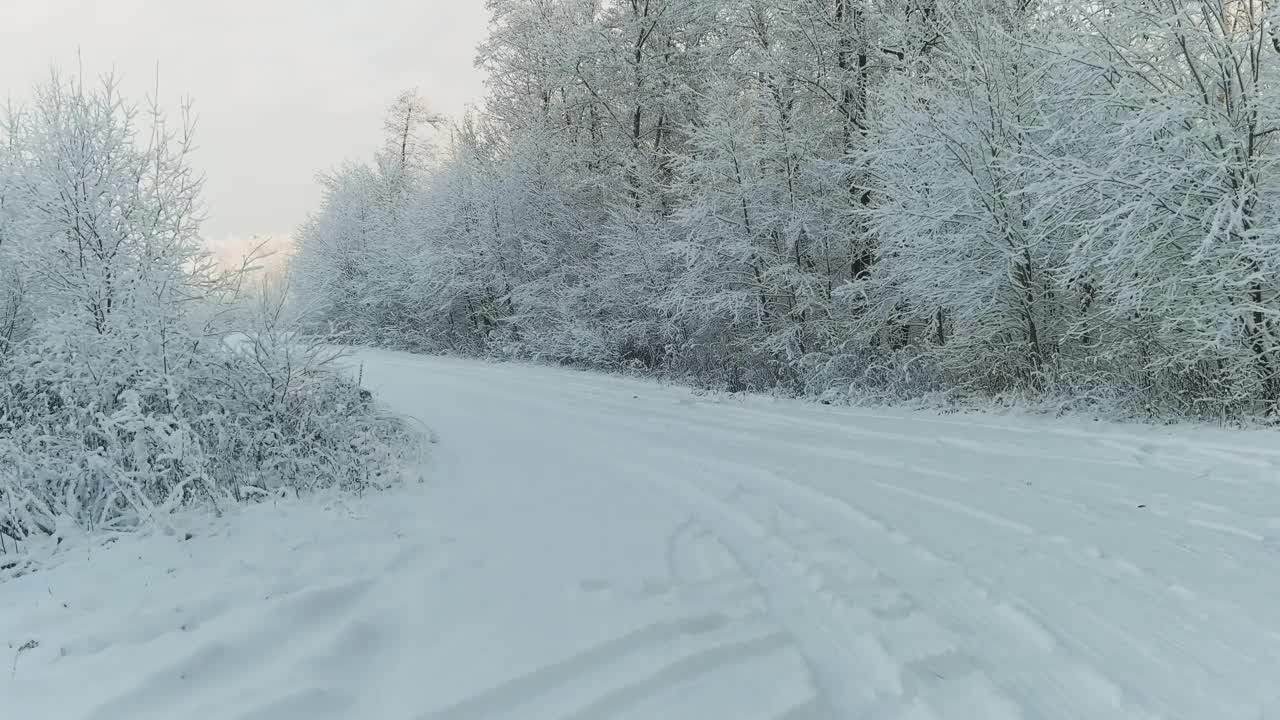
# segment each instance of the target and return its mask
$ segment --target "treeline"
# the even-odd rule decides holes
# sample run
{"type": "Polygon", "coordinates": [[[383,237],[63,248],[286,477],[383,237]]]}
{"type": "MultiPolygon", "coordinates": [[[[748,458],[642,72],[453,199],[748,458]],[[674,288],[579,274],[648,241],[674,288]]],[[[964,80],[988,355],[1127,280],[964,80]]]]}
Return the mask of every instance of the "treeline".
{"type": "Polygon", "coordinates": [[[436,351],[528,356],[596,366],[645,368],[727,388],[895,398],[1042,398],[1148,415],[1235,418],[1275,413],[1280,396],[1280,255],[1276,140],[1280,130],[1280,44],[1269,2],[1249,0],[489,0],[492,35],[478,53],[491,90],[483,109],[447,124],[409,93],[391,110],[386,145],[372,165],[345,167],[326,177],[324,206],[300,231],[294,271],[296,297],[358,341],[436,351]]]}

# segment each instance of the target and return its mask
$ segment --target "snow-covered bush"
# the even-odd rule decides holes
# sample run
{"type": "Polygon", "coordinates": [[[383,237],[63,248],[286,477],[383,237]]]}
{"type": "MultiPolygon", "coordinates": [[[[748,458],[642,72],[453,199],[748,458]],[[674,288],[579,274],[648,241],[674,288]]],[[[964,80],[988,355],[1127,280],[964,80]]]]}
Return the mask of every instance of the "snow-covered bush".
{"type": "Polygon", "coordinates": [[[255,307],[241,291],[247,272],[218,272],[211,267],[198,238],[200,180],[189,167],[190,123],[172,132],[157,111],[147,117],[150,133],[141,138],[134,109],[122,99],[110,78],[97,88],[55,76],[39,88],[32,104],[8,114],[0,138],[0,275],[7,283],[0,297],[0,535],[11,541],[55,533],[70,523],[90,530],[132,528],[190,503],[222,504],[284,488],[300,491],[329,487],[357,489],[393,482],[413,447],[413,433],[402,421],[384,413],[356,383],[341,373],[323,342],[299,340],[281,302],[259,294],[255,307]]]}

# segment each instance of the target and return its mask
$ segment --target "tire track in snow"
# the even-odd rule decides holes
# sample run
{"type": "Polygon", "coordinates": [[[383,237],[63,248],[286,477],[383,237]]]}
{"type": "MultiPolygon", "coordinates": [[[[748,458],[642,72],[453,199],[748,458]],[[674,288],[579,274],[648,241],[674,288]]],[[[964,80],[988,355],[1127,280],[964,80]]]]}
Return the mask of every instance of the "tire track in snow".
{"type": "MultiPolygon", "coordinates": [[[[840,509],[843,523],[829,519],[793,542],[799,556],[809,558],[809,575],[817,589],[849,612],[865,612],[902,666],[904,690],[960,717],[989,717],[997,707],[1010,714],[1016,706],[1025,717],[1043,717],[1058,712],[1062,718],[1145,717],[1121,689],[1081,659],[1065,654],[1061,638],[1021,608],[1018,599],[999,596],[987,587],[971,582],[960,566],[940,556],[874,516],[850,507],[840,509]],[[1026,686],[1008,673],[1011,667],[1033,673],[1038,683],[1026,686]],[[1043,697],[1044,686],[1060,688],[1053,697],[1043,697]]],[[[826,512],[792,497],[780,500],[767,493],[758,496],[761,502],[800,518],[826,517],[826,512]]]]}
{"type": "MultiPolygon", "coordinates": [[[[750,450],[758,447],[762,439],[759,434],[744,431],[748,426],[734,422],[731,416],[716,416],[714,424],[692,422],[679,415],[661,415],[666,430],[655,430],[653,423],[638,423],[627,418],[635,408],[624,401],[613,402],[611,393],[575,392],[558,386],[555,396],[536,395],[512,398],[498,388],[491,389],[495,396],[538,406],[544,410],[572,418],[607,407],[620,411],[597,419],[626,429],[632,433],[660,439],[677,430],[707,436],[732,443],[736,449],[750,450]],[[563,405],[565,397],[577,397],[589,403],[579,408],[563,405]]],[[[1105,514],[1115,519],[1117,508],[1132,509],[1144,499],[1169,505],[1176,505],[1171,496],[1155,490],[1124,489],[1121,485],[1092,478],[1086,473],[1075,473],[1067,485],[1074,487],[1085,485],[1108,491],[1110,504],[1098,505],[1096,496],[1088,496],[1095,504],[1089,506],[1077,495],[1063,492],[1057,483],[1036,484],[1036,496],[1040,501],[1056,503],[1072,509],[1079,518],[1088,519],[1090,514],[1105,514]]],[[[930,467],[895,456],[804,442],[789,443],[789,449],[834,460],[929,476],[940,480],[962,482],[984,492],[999,488],[1001,484],[1025,487],[1022,482],[985,477],[981,483],[962,473],[930,467]]],[[[1179,529],[1205,532],[1230,538],[1254,540],[1260,534],[1214,521],[1199,521],[1157,509],[1149,514],[1170,523],[1175,529],[1160,530],[1167,536],[1179,529]]],[[[940,440],[923,439],[904,433],[889,433],[848,426],[843,435],[905,444],[909,446],[936,446],[940,440]]],[[[1030,453],[1007,454],[998,451],[982,452],[979,443],[963,442],[974,456],[994,455],[1054,462],[1090,463],[1088,455],[1072,458],[1030,453]]],[[[829,423],[801,419],[793,423],[779,422],[776,427],[838,427],[829,423]]],[[[973,508],[998,523],[1023,524],[992,512],[973,508]]],[[[768,417],[770,413],[733,407],[733,414],[752,413],[768,417]]],[[[1137,469],[1144,467],[1139,461],[1120,462],[1117,467],[1137,469]]],[[[957,502],[938,495],[931,495],[935,502],[957,502]]],[[[1069,432],[1048,433],[1057,437],[1075,437],[1069,432]]],[[[655,414],[654,408],[644,408],[649,416],[655,414]]],[[[539,386],[530,386],[544,392],[539,386]]]]}
{"type": "MultiPolygon", "coordinates": [[[[760,623],[742,623],[718,614],[708,614],[648,625],[621,636],[600,643],[561,660],[548,664],[449,706],[419,715],[417,720],[479,720],[507,716],[518,717],[523,706],[560,690],[571,687],[627,657],[655,648],[665,647],[683,639],[717,634],[731,626],[749,627],[760,623]]],[[[697,649],[694,653],[660,665],[656,676],[662,676],[662,668],[676,666],[691,668],[698,664],[698,657],[718,658],[731,653],[724,648],[736,648],[748,654],[768,651],[780,640],[775,634],[758,634],[745,640],[732,638],[713,642],[710,647],[697,649]]],[[[637,697],[615,688],[609,695],[613,700],[602,699],[598,701],[618,708],[637,697]]],[[[660,682],[654,680],[649,682],[656,687],[660,682]]]]}
{"type": "Polygon", "coordinates": [[[682,657],[659,667],[639,679],[615,689],[564,716],[559,720],[598,720],[617,717],[641,707],[648,701],[670,688],[696,681],[701,677],[721,671],[726,667],[754,658],[774,654],[790,647],[789,637],[780,633],[771,633],[746,640],[722,644],[699,653],[682,657]]]}
{"type": "MultiPolygon", "coordinates": [[[[1106,527],[1099,519],[1105,519],[1113,523],[1130,522],[1135,501],[1115,502],[1114,507],[1085,504],[1071,495],[1059,492],[1053,484],[1036,486],[1034,498],[1068,508],[1069,515],[1058,514],[1057,521],[1070,517],[1062,532],[1078,536],[1057,535],[1057,539],[1081,547],[1081,555],[1090,555],[1127,574],[1141,576],[1148,574],[1141,564],[1114,551],[1105,551],[1078,537],[1080,528],[1091,530],[1093,535],[1106,527]],[[1122,507],[1129,516],[1123,517],[1118,513],[1122,507]]],[[[974,496],[995,499],[1013,489],[1024,493],[1024,483],[979,481],[962,473],[924,466],[911,460],[858,449],[835,448],[807,443],[790,443],[788,449],[814,456],[921,476],[953,485],[959,483],[973,490],[974,496]]],[[[902,485],[884,482],[858,475],[855,480],[860,483],[875,483],[880,490],[906,495],[910,500],[938,505],[943,511],[955,511],[1029,537],[1040,533],[1025,523],[954,498],[942,486],[935,492],[921,492],[902,485]]],[[[1265,563],[1268,550],[1258,538],[1263,536],[1217,522],[1188,519],[1168,525],[1144,524],[1143,533],[1158,534],[1172,547],[1187,546],[1179,541],[1178,530],[1196,529],[1235,541],[1243,539],[1254,543],[1250,549],[1257,563],[1265,563]]],[[[734,450],[750,451],[759,445],[759,439],[743,433],[682,422],[676,424],[682,429],[734,442],[734,450]]],[[[1273,622],[1280,621],[1280,606],[1250,607],[1233,606],[1234,611],[1273,622]]],[[[617,421],[632,434],[660,440],[668,436],[642,423],[635,423],[624,418],[617,421]]],[[[1181,576],[1170,576],[1155,583],[1163,593],[1185,583],[1181,576]]],[[[1077,476],[1075,483],[1113,490],[1117,485],[1077,476]]],[[[1232,570],[1211,565],[1205,571],[1223,574],[1232,570]]],[[[1219,579],[1219,587],[1229,586],[1234,577],[1226,576],[1219,579]]],[[[1159,517],[1171,517],[1157,510],[1149,514],[1159,517]]]]}
{"type": "MultiPolygon", "coordinates": [[[[1139,633],[1108,618],[1098,609],[1074,606],[1069,597],[1037,595],[1037,600],[1080,618],[1076,627],[1105,647],[1109,642],[1127,650],[1132,663],[1163,667],[1163,672],[1186,676],[1189,668],[1211,669],[1190,649],[1195,646],[1167,632],[1139,633]]],[[[759,438],[747,433],[677,421],[664,430],[649,423],[635,422],[622,415],[596,416],[586,433],[606,443],[611,437],[608,427],[625,430],[630,437],[651,439],[656,447],[647,457],[667,457],[662,471],[680,474],[683,462],[706,463],[705,456],[671,452],[661,445],[670,440],[674,428],[709,439],[723,449],[722,456],[730,457],[752,452],[759,444],[759,438]]],[[[1046,539],[1036,540],[1039,533],[1023,523],[948,497],[951,493],[940,486],[934,495],[854,474],[850,480],[864,487],[868,485],[917,509],[922,502],[945,514],[963,516],[1010,536],[1010,540],[987,546],[991,548],[1017,547],[1023,557],[1013,556],[1009,565],[1026,565],[1026,556],[1037,553],[1031,543],[1050,544],[1046,539]]],[[[978,497],[995,497],[1000,491],[1000,483],[980,484],[961,474],[919,466],[912,462],[871,452],[830,447],[806,443],[788,443],[787,450],[845,462],[855,467],[876,467],[945,482],[960,483],[982,493],[978,497]]],[[[1109,564],[1132,578],[1144,578],[1140,565],[1098,550],[1090,558],[1091,547],[1063,537],[1068,544],[1079,548],[1074,557],[1058,551],[1051,554],[1038,553],[1045,564],[1059,563],[1066,557],[1079,568],[1080,577],[1091,583],[1100,563],[1109,564]]],[[[1160,595],[1169,593],[1170,584],[1150,581],[1151,591],[1139,593],[1121,583],[1108,586],[1106,594],[1128,596],[1120,605],[1149,608],[1143,622],[1146,627],[1158,627],[1152,617],[1169,612],[1160,595]]],[[[571,420],[588,411],[570,406],[546,408],[571,420]]],[[[1214,636],[1205,636],[1205,642],[1222,656],[1231,650],[1214,636]]],[[[1144,703],[1172,706],[1166,699],[1142,695],[1139,688],[1131,688],[1144,703]]],[[[1172,618],[1167,626],[1191,629],[1196,626],[1190,618],[1172,618]]],[[[1084,670],[1086,684],[1107,687],[1106,682],[1084,670]]],[[[1087,527],[1097,524],[1078,512],[1075,525],[1087,527]]],[[[542,400],[532,399],[528,403],[544,408],[542,400]]],[[[1010,555],[1007,549],[999,549],[997,555],[1010,555]]],[[[1089,652],[1088,646],[1081,646],[1083,654],[1089,652]]],[[[996,584],[1010,583],[1009,577],[996,584]]]]}
{"type": "MultiPolygon", "coordinates": [[[[1201,672],[1230,683],[1234,679],[1213,670],[1213,662],[1197,654],[1215,648],[1220,661],[1235,654],[1235,649],[1217,636],[1227,628],[1244,627],[1228,618],[1205,623],[1187,615],[1170,614],[1163,586],[1149,581],[1145,593],[1132,587],[1145,581],[1141,575],[1106,586],[1113,604],[1144,609],[1144,626],[1163,630],[1146,633],[1118,624],[1100,608],[1083,605],[1068,592],[1056,591],[1053,587],[1037,588],[1034,597],[1014,596],[1003,602],[992,588],[1018,586],[1011,576],[995,578],[976,572],[974,563],[944,557],[883,521],[843,499],[786,479],[774,472],[736,464],[733,474],[740,482],[745,476],[759,481],[752,488],[764,486],[802,506],[801,516],[826,518],[825,527],[847,540],[845,550],[867,549],[866,555],[877,558],[877,566],[907,587],[918,586],[913,596],[934,615],[947,618],[952,626],[969,626],[969,636],[992,638],[1011,635],[1002,626],[1021,627],[1031,635],[1048,635],[1042,651],[997,658],[1001,667],[1022,667],[1038,656],[1049,661],[1055,648],[1070,649],[1069,662],[1042,662],[1039,680],[1048,680],[1049,687],[1060,687],[1067,708],[1082,700],[1099,699],[1105,704],[1063,717],[1141,717],[1140,706],[1161,705],[1176,713],[1180,703],[1167,697],[1153,697],[1147,688],[1130,684],[1123,688],[1095,666],[1095,660],[1111,660],[1112,667],[1157,666],[1163,674],[1181,676],[1185,687],[1193,688],[1201,672]],[[944,596],[903,569],[911,567],[911,556],[895,557],[894,545],[913,547],[916,559],[932,559],[955,572],[947,581],[956,587],[944,596]],[[1054,632],[1023,608],[1050,611],[1057,622],[1070,621],[1071,625],[1054,632]],[[1007,622],[981,622],[988,605],[998,605],[1007,622]],[[1095,657],[1098,647],[1110,648],[1108,658],[1095,657]],[[1203,635],[1201,628],[1214,628],[1213,634],[1203,635]]],[[[1011,543],[984,543],[985,567],[1023,567],[1030,554],[1039,565],[1075,570],[1075,578],[1087,578],[1094,574],[1088,564],[1069,555],[1038,553],[1033,545],[1013,548],[1011,543]]],[[[1037,682],[1025,685],[1028,696],[1047,683],[1037,682]]],[[[946,521],[936,521],[922,526],[955,527],[946,521]]],[[[1236,662],[1269,662],[1264,657],[1246,661],[1236,655],[1236,662]]],[[[1005,648],[1015,646],[1012,640],[1005,640],[1005,648]]],[[[1242,668],[1234,677],[1247,677],[1242,668]]],[[[1241,694],[1251,688],[1240,683],[1241,694]]]]}
{"type": "MultiPolygon", "coordinates": [[[[752,499],[706,514],[760,529],[774,540],[752,550],[828,608],[830,627],[857,624],[862,605],[889,628],[913,615],[933,619],[955,638],[959,652],[929,654],[903,678],[903,697],[928,691],[929,677],[960,673],[974,661],[985,662],[1001,688],[1020,697],[1032,717],[1140,718],[1146,709],[1175,717],[1257,717],[1244,711],[1276,705],[1255,686],[1259,668],[1280,667],[1275,650],[1255,638],[1280,625],[1265,593],[1240,587],[1275,561],[1266,543],[1280,503],[1248,475],[1273,467],[1269,452],[1254,452],[1239,463],[1210,444],[1177,452],[1168,439],[1066,430],[1022,429],[999,423],[887,416],[885,425],[905,433],[824,428],[793,413],[757,413],[759,422],[735,417],[735,407],[692,413],[631,396],[647,392],[624,382],[550,370],[502,369],[497,388],[486,367],[462,382],[486,385],[475,391],[511,406],[534,408],[594,446],[626,439],[628,449],[609,466],[592,461],[592,471],[604,475],[663,474],[666,482],[685,482],[690,461],[702,460],[716,483],[746,477],[776,503],[814,522],[783,529],[767,513],[741,521],[740,512],[757,512],[752,499]],[[1002,443],[1002,433],[1020,433],[1031,444],[1050,437],[1057,453],[1030,452],[1002,443]],[[814,497],[743,474],[745,469],[770,469],[786,484],[801,480],[814,497]],[[848,503],[883,526],[862,525],[821,506],[848,503]],[[888,579],[882,582],[861,581],[854,550],[888,579]],[[1206,458],[1212,463],[1230,462],[1233,476],[1217,482],[1221,471],[1196,477],[1206,458]],[[729,469],[713,467],[716,456],[743,460],[729,469]],[[1025,472],[1036,482],[1036,491],[1019,492],[1025,472]],[[1021,633],[1016,647],[997,647],[999,639],[1021,633]],[[1052,642],[1031,642],[1038,622],[1052,642]],[[1220,513],[1201,506],[1209,499],[1230,511],[1220,513]],[[935,428],[945,437],[935,442],[927,430],[935,428]],[[1149,503],[1148,512],[1133,512],[1139,502],[1149,503]]],[[[797,717],[830,717],[828,703],[797,708],[797,717]]],[[[865,425],[874,415],[833,413],[837,420],[865,425]]]]}
{"type": "MultiPolygon", "coordinates": [[[[243,627],[231,624],[242,619],[235,611],[209,620],[209,625],[219,625],[219,636],[212,640],[210,627],[192,627],[191,632],[206,635],[204,641],[183,643],[191,648],[153,669],[122,692],[104,702],[89,715],[90,720],[113,720],[143,713],[161,703],[179,708],[185,700],[184,684],[188,682],[231,682],[239,676],[257,671],[265,663],[313,657],[315,652],[322,652],[333,637],[307,637],[300,643],[294,632],[299,621],[312,622],[321,627],[339,627],[339,633],[353,622],[361,600],[369,595],[376,584],[372,577],[304,590],[282,598],[268,607],[261,617],[247,617],[254,623],[243,627]]],[[[276,699],[282,708],[289,705],[303,706],[315,699],[316,694],[305,689],[276,699]]],[[[343,697],[331,695],[329,707],[340,707],[343,697]]]]}
{"type": "MultiPolygon", "coordinates": [[[[1256,469],[1280,466],[1280,452],[1220,442],[1186,447],[1157,433],[1150,438],[1124,433],[1100,433],[1042,423],[1027,427],[982,422],[980,416],[964,416],[963,420],[931,417],[925,412],[903,417],[879,414],[864,410],[840,412],[828,407],[812,407],[824,420],[738,404],[695,403],[713,414],[701,423],[689,421],[687,409],[674,413],[670,408],[646,403],[641,408],[646,416],[656,416],[670,426],[697,432],[714,432],[750,445],[761,441],[761,430],[793,431],[797,429],[813,430],[841,443],[870,440],[921,448],[949,446],[975,458],[998,457],[1059,465],[1112,467],[1118,470],[1139,470],[1150,467],[1154,451],[1178,451],[1172,460],[1211,455],[1220,464],[1228,461],[1256,469]],[[1017,444],[993,440],[989,435],[978,441],[958,434],[920,435],[920,425],[938,426],[954,433],[971,433],[978,429],[1039,436],[1042,440],[1079,445],[1082,440],[1089,442],[1092,450],[1118,452],[1117,458],[1097,458],[1088,453],[1059,454],[1027,449],[1028,442],[1017,444]],[[902,432],[869,429],[860,425],[871,420],[906,425],[902,432]],[[743,417],[755,418],[758,422],[742,422],[743,417]]],[[[461,377],[492,380],[495,372],[526,396],[523,400],[546,406],[563,406],[566,397],[581,400],[578,414],[614,409],[607,417],[624,417],[637,410],[635,399],[619,399],[619,379],[573,372],[574,384],[557,383],[553,396],[541,381],[558,373],[542,367],[492,365],[449,368],[461,377]]],[[[1163,493],[1161,484],[1145,487],[1099,480],[1087,472],[1073,475],[1070,485],[1088,485],[1108,491],[1117,504],[1133,507],[1137,502],[1156,500],[1167,506],[1177,503],[1177,497],[1163,493]]],[[[1197,471],[1172,462],[1163,467],[1167,472],[1196,481],[1197,486],[1211,486],[1213,481],[1197,476],[1197,471]]],[[[1258,535],[1254,531],[1234,531],[1200,524],[1201,528],[1246,537],[1258,535]]],[[[657,393],[667,389],[659,384],[637,383],[636,390],[657,393]]],[[[1269,501],[1280,516],[1280,502],[1271,494],[1257,497],[1256,501],[1269,501]]],[[[1040,493],[1057,493],[1056,485],[1039,485],[1040,493]]],[[[1048,497],[1078,503],[1073,495],[1048,497]]],[[[1164,516],[1176,522],[1184,520],[1175,513],[1164,516]]],[[[1257,506],[1258,502],[1241,502],[1242,507],[1257,506]]]]}
{"type": "MultiPolygon", "coordinates": [[[[899,668],[879,639],[871,632],[854,633],[819,594],[813,592],[797,569],[803,567],[803,559],[771,536],[767,529],[749,516],[733,510],[726,501],[693,482],[674,479],[662,472],[651,477],[651,482],[691,509],[700,522],[712,531],[758,585],[773,618],[789,633],[808,668],[823,718],[889,718],[906,711],[899,668]]],[[[1017,713],[985,716],[993,720],[1020,717],[1017,713]]]]}
{"type": "MultiPolygon", "coordinates": [[[[899,500],[918,505],[923,502],[947,514],[964,516],[1012,536],[1011,540],[993,547],[1009,544],[1027,547],[1028,538],[1035,538],[1037,533],[1029,526],[955,500],[950,500],[944,495],[929,495],[915,490],[857,476],[855,480],[860,484],[869,483],[882,492],[899,496],[899,500]]],[[[910,462],[861,451],[837,449],[814,445],[792,443],[788,449],[806,451],[813,455],[850,461],[857,465],[877,467],[943,480],[949,480],[973,485],[973,481],[963,476],[945,471],[918,468],[910,462]]],[[[1160,650],[1149,647],[1147,640],[1088,609],[1077,609],[1076,613],[1092,618],[1092,629],[1103,628],[1133,650],[1136,661],[1159,662],[1171,671],[1186,664],[1173,665],[1168,658],[1171,651],[1175,658],[1183,659],[1183,653],[1176,647],[1166,646],[1160,650]]],[[[669,439],[670,433],[655,430],[652,426],[615,417],[607,417],[602,424],[625,429],[631,437],[644,437],[659,442],[669,439]]],[[[702,428],[686,423],[679,423],[682,427],[734,443],[734,450],[750,450],[748,435],[716,428],[702,428]]],[[[665,457],[668,463],[659,465],[666,472],[678,475],[686,463],[705,463],[705,457],[667,451],[650,453],[649,457],[665,457]]],[[[611,435],[597,423],[587,433],[606,442],[611,435]]],[[[1105,687],[1106,683],[1100,676],[1081,670],[1093,686],[1105,687]]],[[[570,418],[578,414],[571,408],[559,408],[570,418]]],[[[1123,566],[1132,569],[1138,566],[1117,559],[1123,566]]],[[[751,472],[754,468],[741,465],[740,470],[751,472]]],[[[1045,557],[1046,562],[1058,561],[1056,557],[1045,557]]],[[[1185,661],[1196,663],[1194,658],[1186,656],[1185,661]]],[[[1175,625],[1187,626],[1184,621],[1175,625]]]]}

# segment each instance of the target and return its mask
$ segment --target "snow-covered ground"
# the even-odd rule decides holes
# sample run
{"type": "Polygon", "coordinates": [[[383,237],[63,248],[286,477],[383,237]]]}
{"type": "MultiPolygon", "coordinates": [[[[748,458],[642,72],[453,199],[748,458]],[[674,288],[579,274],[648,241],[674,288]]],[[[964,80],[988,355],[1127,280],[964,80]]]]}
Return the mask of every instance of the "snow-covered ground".
{"type": "Polygon", "coordinates": [[[720,402],[680,389],[577,372],[365,352],[364,381],[400,409],[429,421],[438,434],[425,485],[361,499],[267,503],[215,520],[181,519],[177,531],[61,554],[50,569],[0,584],[0,719],[350,719],[424,720],[646,718],[670,720],[949,718],[980,720],[1015,718],[1254,720],[1280,716],[1280,443],[1275,435],[843,409],[761,400],[720,402]]]}

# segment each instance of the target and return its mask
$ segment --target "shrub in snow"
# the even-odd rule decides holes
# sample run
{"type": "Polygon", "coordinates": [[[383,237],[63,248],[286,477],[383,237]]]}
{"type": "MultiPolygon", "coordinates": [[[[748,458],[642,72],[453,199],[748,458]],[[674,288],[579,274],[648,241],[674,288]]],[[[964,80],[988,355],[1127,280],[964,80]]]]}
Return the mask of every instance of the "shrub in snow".
{"type": "Polygon", "coordinates": [[[249,303],[241,291],[246,272],[215,272],[197,239],[200,182],[188,166],[190,123],[171,133],[160,113],[150,113],[147,141],[140,143],[133,108],[122,101],[111,79],[96,89],[55,77],[39,89],[31,107],[9,112],[0,138],[0,276],[7,283],[0,297],[0,539],[7,544],[36,534],[55,535],[69,523],[87,530],[129,528],[191,503],[223,504],[261,493],[336,488],[356,490],[393,482],[415,439],[406,424],[380,410],[365,391],[338,370],[334,353],[319,341],[298,340],[278,298],[249,303]]]}

